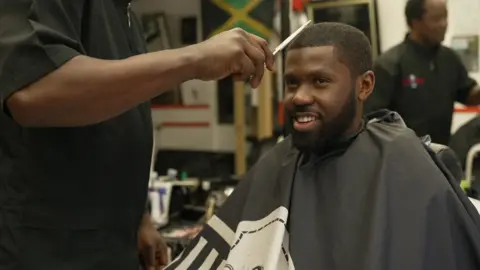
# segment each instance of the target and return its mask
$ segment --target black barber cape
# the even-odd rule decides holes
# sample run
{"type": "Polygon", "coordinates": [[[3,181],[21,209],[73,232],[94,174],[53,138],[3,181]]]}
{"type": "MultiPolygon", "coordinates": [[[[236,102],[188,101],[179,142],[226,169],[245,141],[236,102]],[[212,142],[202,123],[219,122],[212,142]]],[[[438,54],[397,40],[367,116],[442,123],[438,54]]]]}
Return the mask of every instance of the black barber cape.
{"type": "Polygon", "coordinates": [[[129,3],[125,0],[0,0],[0,137],[0,270],[129,270],[138,268],[137,240],[135,236],[145,208],[149,175],[152,144],[152,128],[149,104],[143,104],[107,121],[94,125],[78,127],[23,128],[11,118],[5,103],[10,95],[60,67],[74,56],[83,55],[103,59],[123,59],[146,51],[142,33],[138,28],[139,24],[128,8],[129,3]]]}
{"type": "Polygon", "coordinates": [[[386,111],[379,113],[366,124],[365,129],[352,139],[349,146],[326,156],[315,164],[315,170],[306,177],[297,177],[302,168],[296,169],[300,154],[292,146],[289,137],[277,145],[251,169],[224,205],[191,244],[167,269],[207,269],[290,270],[294,269],[363,270],[480,270],[480,221],[478,213],[443,166],[410,129],[406,128],[401,118],[394,112],[386,111]],[[301,194],[294,190],[301,186],[308,187],[301,194]],[[295,181],[311,182],[297,185],[295,181]]]}

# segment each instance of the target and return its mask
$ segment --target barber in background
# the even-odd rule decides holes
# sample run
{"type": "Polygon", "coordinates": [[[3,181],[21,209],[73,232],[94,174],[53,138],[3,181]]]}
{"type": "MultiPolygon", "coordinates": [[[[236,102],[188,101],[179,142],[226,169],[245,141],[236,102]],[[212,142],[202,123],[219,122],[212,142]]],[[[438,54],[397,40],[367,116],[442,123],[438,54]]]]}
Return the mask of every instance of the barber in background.
{"type": "Polygon", "coordinates": [[[389,50],[379,57],[375,63],[374,70],[376,77],[375,89],[366,102],[366,111],[371,112],[379,109],[386,108],[399,112],[408,126],[416,132],[418,136],[430,135],[435,143],[448,144],[451,135],[450,131],[455,100],[467,105],[478,105],[480,101],[480,89],[475,80],[469,77],[467,70],[453,50],[441,45],[447,29],[447,6],[445,0],[409,0],[406,5],[405,14],[410,31],[403,42],[389,50]]]}
{"type": "Polygon", "coordinates": [[[138,254],[150,270],[166,263],[165,246],[145,211],[152,145],[152,125],[149,103],[150,99],[185,81],[193,79],[214,80],[235,74],[244,79],[251,78],[252,87],[257,87],[262,79],[265,63],[269,69],[273,67],[273,57],[265,41],[238,29],[225,32],[199,44],[179,49],[144,54],[145,46],[138,22],[130,10],[129,0],[0,0],[0,270],[126,270],[139,269],[138,254]]]}

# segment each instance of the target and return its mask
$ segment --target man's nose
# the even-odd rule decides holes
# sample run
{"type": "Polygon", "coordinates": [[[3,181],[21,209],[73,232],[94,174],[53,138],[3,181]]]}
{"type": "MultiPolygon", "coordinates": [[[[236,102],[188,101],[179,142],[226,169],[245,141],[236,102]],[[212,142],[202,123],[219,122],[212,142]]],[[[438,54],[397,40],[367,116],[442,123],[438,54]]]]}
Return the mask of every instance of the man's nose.
{"type": "Polygon", "coordinates": [[[310,93],[310,91],[304,87],[302,87],[297,90],[292,99],[292,103],[295,105],[306,105],[311,104],[314,102],[313,97],[310,93]]]}

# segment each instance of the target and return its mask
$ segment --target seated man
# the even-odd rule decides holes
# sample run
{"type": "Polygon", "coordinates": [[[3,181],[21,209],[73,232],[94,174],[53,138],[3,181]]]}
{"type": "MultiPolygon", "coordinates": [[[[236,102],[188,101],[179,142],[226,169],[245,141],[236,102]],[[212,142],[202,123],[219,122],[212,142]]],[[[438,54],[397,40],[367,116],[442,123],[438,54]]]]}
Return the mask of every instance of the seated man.
{"type": "Polygon", "coordinates": [[[167,269],[259,269],[285,270],[289,269],[350,270],[393,270],[480,269],[480,217],[458,185],[439,163],[437,158],[403,122],[395,112],[381,111],[363,118],[363,104],[374,88],[371,47],[368,40],[362,32],[350,26],[336,23],[321,23],[310,26],[292,42],[287,52],[285,68],[285,104],[291,120],[291,135],[277,145],[250,170],[223,207],[191,244],[167,269]]]}

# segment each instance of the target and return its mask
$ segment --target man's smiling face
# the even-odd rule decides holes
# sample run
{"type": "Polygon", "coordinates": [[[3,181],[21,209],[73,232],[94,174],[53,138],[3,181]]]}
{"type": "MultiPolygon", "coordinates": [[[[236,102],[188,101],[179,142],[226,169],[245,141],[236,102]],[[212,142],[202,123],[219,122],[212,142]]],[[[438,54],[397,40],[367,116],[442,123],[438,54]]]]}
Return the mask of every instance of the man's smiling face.
{"type": "Polygon", "coordinates": [[[286,57],[285,70],[285,103],[292,130],[292,137],[294,145],[301,151],[314,151],[323,147],[325,143],[342,135],[351,125],[356,115],[357,96],[355,89],[355,82],[347,65],[339,61],[335,48],[331,46],[317,46],[289,50],[286,57]]]}

